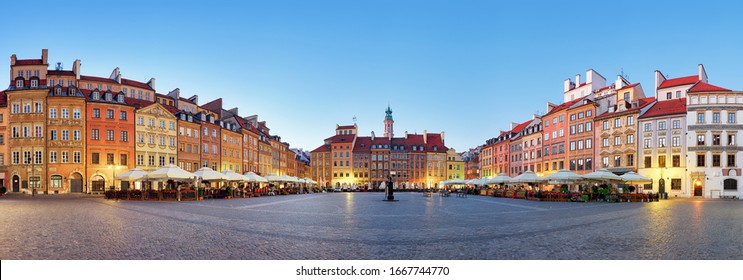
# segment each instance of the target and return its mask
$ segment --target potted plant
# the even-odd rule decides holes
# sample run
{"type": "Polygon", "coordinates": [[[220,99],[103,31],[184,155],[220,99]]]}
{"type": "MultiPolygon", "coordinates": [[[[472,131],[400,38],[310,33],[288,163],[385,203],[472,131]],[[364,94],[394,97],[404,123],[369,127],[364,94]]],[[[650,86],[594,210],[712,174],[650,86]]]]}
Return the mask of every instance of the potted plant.
{"type": "Polygon", "coordinates": [[[232,188],[231,186],[227,186],[225,189],[225,198],[227,199],[231,199],[232,195],[232,188]]]}
{"type": "Polygon", "coordinates": [[[4,196],[7,190],[4,186],[0,186],[0,196],[4,196]]]}
{"type": "Polygon", "coordinates": [[[203,200],[204,194],[204,188],[202,187],[198,187],[197,190],[197,199],[199,200],[203,200]]]}

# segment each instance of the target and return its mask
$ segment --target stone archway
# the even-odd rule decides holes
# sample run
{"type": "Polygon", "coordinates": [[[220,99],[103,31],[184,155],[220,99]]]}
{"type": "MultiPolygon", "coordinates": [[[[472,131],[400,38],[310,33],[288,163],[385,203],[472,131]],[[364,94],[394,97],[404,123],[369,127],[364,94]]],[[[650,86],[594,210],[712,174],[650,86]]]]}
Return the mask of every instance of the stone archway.
{"type": "Polygon", "coordinates": [[[70,191],[72,193],[82,193],[83,191],[83,175],[78,172],[74,172],[69,175],[70,191]]]}
{"type": "Polygon", "coordinates": [[[91,192],[96,193],[101,193],[105,191],[105,188],[106,180],[102,175],[98,174],[91,176],[91,192]]]}
{"type": "Polygon", "coordinates": [[[699,197],[703,196],[703,191],[704,185],[702,180],[700,179],[696,179],[693,184],[694,192],[694,196],[697,197],[697,196],[699,197]]]}

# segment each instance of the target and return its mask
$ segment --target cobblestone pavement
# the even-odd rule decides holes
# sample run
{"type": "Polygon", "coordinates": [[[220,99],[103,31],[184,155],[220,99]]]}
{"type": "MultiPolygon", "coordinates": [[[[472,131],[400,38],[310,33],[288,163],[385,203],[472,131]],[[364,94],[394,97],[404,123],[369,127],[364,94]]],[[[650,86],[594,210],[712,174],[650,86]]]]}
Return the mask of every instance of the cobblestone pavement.
{"type": "Polygon", "coordinates": [[[743,259],[743,201],[675,200],[652,203],[586,203],[540,202],[476,196],[459,197],[425,197],[419,193],[397,193],[398,202],[384,202],[382,193],[330,193],[190,202],[111,201],[100,197],[61,195],[49,197],[8,196],[0,199],[0,259],[548,259],[743,259]]]}

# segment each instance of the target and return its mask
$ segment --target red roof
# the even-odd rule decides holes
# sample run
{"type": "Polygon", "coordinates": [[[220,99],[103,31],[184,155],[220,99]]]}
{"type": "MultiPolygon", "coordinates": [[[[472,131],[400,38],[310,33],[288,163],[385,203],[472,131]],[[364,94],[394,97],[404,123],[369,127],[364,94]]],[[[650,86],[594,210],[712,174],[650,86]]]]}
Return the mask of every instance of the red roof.
{"type": "Polygon", "coordinates": [[[326,141],[330,141],[333,143],[352,143],[355,136],[355,134],[347,134],[345,135],[335,135],[324,140],[326,141]]]}
{"type": "Polygon", "coordinates": [[[409,146],[410,145],[420,146],[425,144],[423,139],[423,135],[417,134],[408,134],[407,137],[406,142],[409,146]]]}
{"type": "Polygon", "coordinates": [[[578,99],[561,104],[556,106],[546,114],[542,116],[546,116],[559,111],[566,109],[571,106],[583,99],[584,98],[580,98],[578,99]]]}
{"type": "Polygon", "coordinates": [[[5,92],[6,91],[0,91],[0,106],[7,106],[7,96],[5,92]]]}
{"type": "Polygon", "coordinates": [[[68,70],[48,70],[47,73],[47,75],[52,75],[69,76],[73,76],[76,74],[72,71],[68,70]]]}
{"type": "Polygon", "coordinates": [[[144,83],[132,80],[122,78],[120,82],[124,85],[142,88],[147,89],[153,89],[146,83],[144,83]]]}
{"type": "Polygon", "coordinates": [[[331,151],[331,147],[332,146],[324,144],[310,152],[312,153],[323,152],[329,152],[331,151]]]}
{"type": "Polygon", "coordinates": [[[638,118],[647,118],[668,115],[684,114],[687,112],[686,107],[686,98],[679,99],[674,99],[656,102],[646,113],[638,118]]]}
{"type": "Polygon", "coordinates": [[[139,108],[143,108],[148,106],[154,104],[154,102],[126,97],[125,98],[125,103],[136,107],[139,108]]]}
{"type": "Polygon", "coordinates": [[[92,81],[110,83],[114,83],[115,81],[111,79],[105,78],[100,77],[90,76],[81,75],[80,80],[87,81],[92,81]]]}
{"type": "Polygon", "coordinates": [[[636,107],[628,109],[622,111],[606,112],[596,117],[595,119],[598,120],[605,118],[608,118],[617,115],[619,115],[630,112],[639,111],[640,109],[645,107],[655,101],[655,97],[646,97],[648,98],[643,98],[638,100],[638,107],[636,107]]]}
{"type": "Polygon", "coordinates": [[[641,83],[635,83],[633,84],[627,85],[617,90],[622,90],[635,87],[636,86],[640,84],[641,83]]]}
{"type": "Polygon", "coordinates": [[[512,130],[510,130],[514,133],[518,133],[522,130],[532,122],[532,120],[530,120],[518,125],[512,130]]]}
{"type": "Polygon", "coordinates": [[[353,149],[353,152],[366,152],[370,151],[371,143],[371,137],[357,137],[356,142],[353,149]]]}
{"type": "Polygon", "coordinates": [[[694,76],[689,76],[671,79],[668,79],[662,82],[658,87],[658,89],[673,87],[683,85],[693,84],[699,81],[699,77],[696,75],[692,75],[694,76]]]}
{"type": "Polygon", "coordinates": [[[430,152],[435,150],[432,148],[437,145],[437,152],[445,152],[448,150],[447,149],[444,145],[443,140],[441,136],[441,134],[430,134],[430,133],[425,136],[427,136],[426,151],[430,152]]]}
{"type": "Polygon", "coordinates": [[[44,65],[42,59],[19,59],[17,60],[15,65],[44,65]]]}
{"type": "Polygon", "coordinates": [[[180,110],[176,107],[164,104],[159,104],[164,107],[169,111],[174,114],[180,110]]]}
{"type": "Polygon", "coordinates": [[[194,104],[194,105],[196,104],[192,101],[188,99],[181,97],[179,97],[179,100],[185,102],[192,104],[194,104]]]}
{"type": "Polygon", "coordinates": [[[731,90],[713,85],[699,81],[687,91],[690,92],[701,92],[720,91],[731,91],[731,90]]]}
{"type": "Polygon", "coordinates": [[[357,128],[353,125],[348,125],[344,126],[338,126],[337,129],[353,129],[357,128]]]}

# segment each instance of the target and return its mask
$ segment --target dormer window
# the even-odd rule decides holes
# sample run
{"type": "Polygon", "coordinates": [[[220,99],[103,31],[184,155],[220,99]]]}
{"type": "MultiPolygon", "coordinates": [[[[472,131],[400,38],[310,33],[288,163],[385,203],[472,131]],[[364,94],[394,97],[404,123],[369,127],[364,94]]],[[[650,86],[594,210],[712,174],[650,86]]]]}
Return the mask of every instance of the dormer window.
{"type": "Polygon", "coordinates": [[[105,100],[108,101],[112,101],[112,94],[109,92],[105,94],[105,100]]]}
{"type": "Polygon", "coordinates": [[[120,103],[124,103],[124,97],[125,95],[123,94],[121,94],[117,96],[118,102],[120,103]]]}
{"type": "Polygon", "coordinates": [[[62,89],[63,88],[57,87],[55,88],[54,89],[54,94],[57,95],[61,95],[62,89]]]}
{"type": "Polygon", "coordinates": [[[100,95],[99,92],[95,91],[97,92],[93,92],[92,95],[92,99],[94,100],[98,100],[100,99],[100,95]]]}
{"type": "Polygon", "coordinates": [[[38,81],[39,83],[38,79],[31,79],[30,84],[31,88],[35,88],[38,87],[38,81]]]}
{"type": "Polygon", "coordinates": [[[16,82],[16,88],[23,88],[24,86],[24,80],[22,79],[17,79],[16,82]]]}

